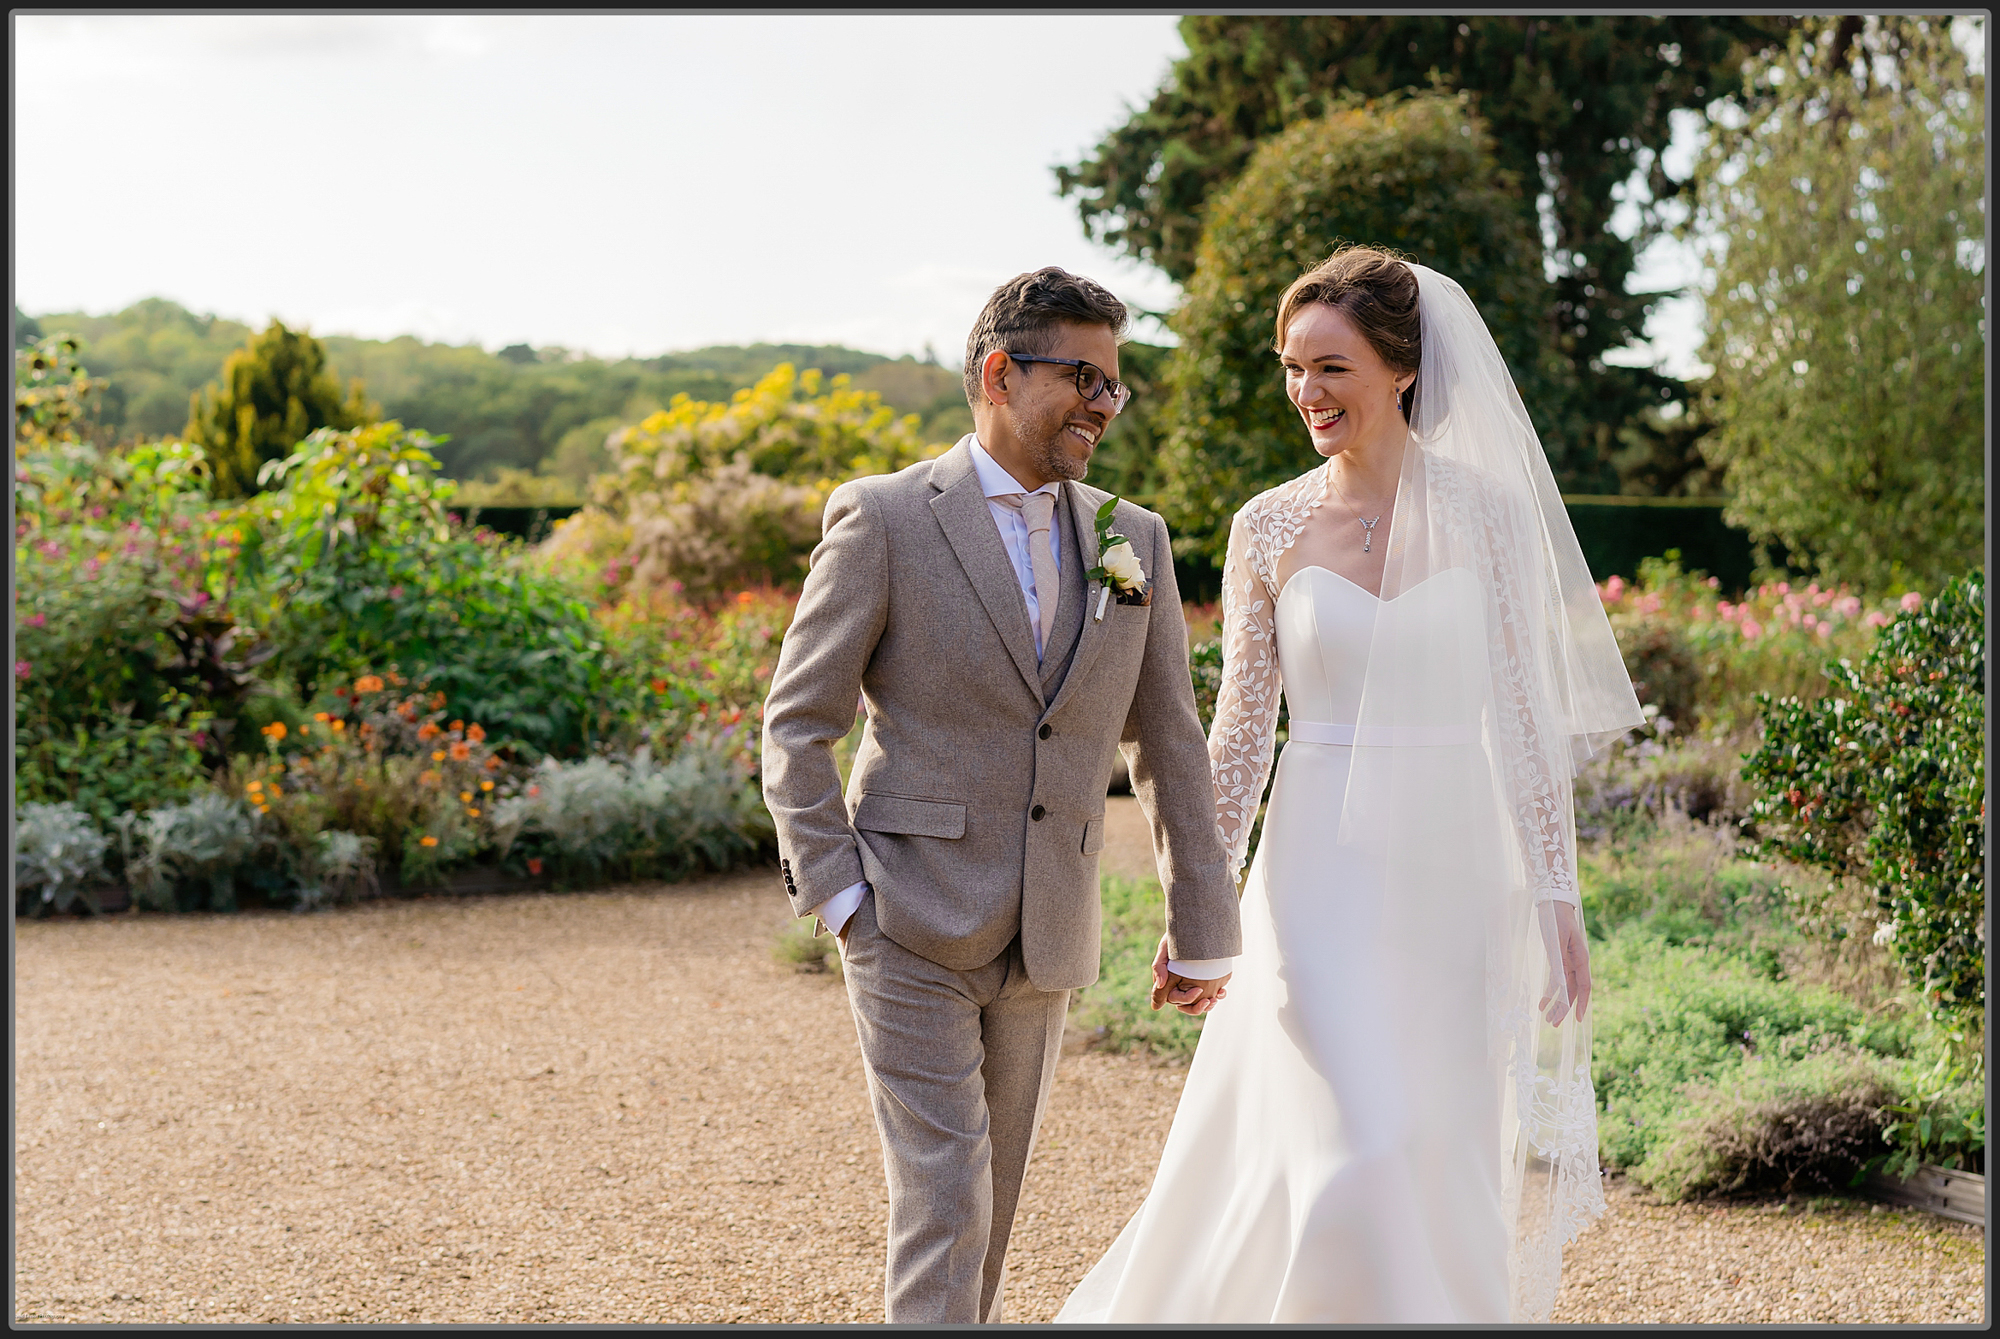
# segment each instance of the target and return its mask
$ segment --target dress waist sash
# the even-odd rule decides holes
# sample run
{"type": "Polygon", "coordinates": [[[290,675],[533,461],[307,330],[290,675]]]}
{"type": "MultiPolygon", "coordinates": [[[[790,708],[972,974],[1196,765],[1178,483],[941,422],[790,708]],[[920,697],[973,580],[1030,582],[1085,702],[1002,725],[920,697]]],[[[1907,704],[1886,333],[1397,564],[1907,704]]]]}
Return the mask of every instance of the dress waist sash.
{"type": "Polygon", "coordinates": [[[1362,726],[1352,723],[1329,723],[1292,719],[1289,723],[1290,741],[1346,747],[1440,747],[1472,744],[1478,741],[1478,727],[1467,725],[1419,726],[1362,726]]]}

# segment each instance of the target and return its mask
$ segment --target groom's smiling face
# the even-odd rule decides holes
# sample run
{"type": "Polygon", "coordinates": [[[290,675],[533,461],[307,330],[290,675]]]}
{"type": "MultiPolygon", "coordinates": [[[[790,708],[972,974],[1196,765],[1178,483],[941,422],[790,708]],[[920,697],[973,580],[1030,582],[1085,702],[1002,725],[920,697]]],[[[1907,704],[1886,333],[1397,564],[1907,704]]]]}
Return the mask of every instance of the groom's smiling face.
{"type": "MultiPolygon", "coordinates": [[[[1091,457],[1113,415],[1109,392],[1086,402],[1077,390],[1076,369],[1064,365],[1016,362],[997,353],[988,356],[988,398],[994,401],[992,423],[981,427],[981,441],[998,462],[1024,484],[1035,486],[1057,480],[1082,480],[1091,457]]],[[[1117,337],[1107,325],[1064,324],[1040,356],[1082,360],[1098,367],[1109,380],[1119,377],[1117,337]]]]}

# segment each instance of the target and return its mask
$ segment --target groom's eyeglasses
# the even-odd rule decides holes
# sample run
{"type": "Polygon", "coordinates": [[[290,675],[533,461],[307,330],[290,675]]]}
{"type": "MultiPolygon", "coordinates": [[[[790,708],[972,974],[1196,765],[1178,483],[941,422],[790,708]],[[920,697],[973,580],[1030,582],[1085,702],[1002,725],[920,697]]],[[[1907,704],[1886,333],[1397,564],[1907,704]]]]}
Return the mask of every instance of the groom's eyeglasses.
{"type": "Polygon", "coordinates": [[[1015,361],[1025,363],[1041,363],[1067,366],[1075,369],[1074,380],[1078,393],[1087,404],[1108,391],[1111,396],[1111,413],[1116,416],[1132,399],[1132,390],[1123,383],[1106,377],[1102,370],[1090,363],[1081,360],[1025,355],[1009,352],[1008,356],[1015,361]]]}

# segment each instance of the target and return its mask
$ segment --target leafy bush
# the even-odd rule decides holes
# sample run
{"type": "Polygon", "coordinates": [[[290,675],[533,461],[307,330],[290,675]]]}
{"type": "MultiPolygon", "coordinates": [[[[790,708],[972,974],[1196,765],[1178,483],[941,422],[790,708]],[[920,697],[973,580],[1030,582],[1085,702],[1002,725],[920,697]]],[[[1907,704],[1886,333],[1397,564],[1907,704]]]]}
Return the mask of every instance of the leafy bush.
{"type": "Polygon", "coordinates": [[[66,911],[79,901],[95,913],[99,907],[93,886],[105,876],[106,839],[85,811],[71,803],[47,804],[31,803],[20,806],[16,816],[14,870],[17,914],[41,915],[66,911]]]}
{"type": "Polygon", "coordinates": [[[566,880],[612,877],[677,879],[702,868],[722,869],[768,847],[775,833],[749,772],[743,743],[726,735],[688,738],[666,763],[657,763],[644,745],[627,760],[595,757],[571,764],[545,759],[522,792],[497,804],[494,821],[500,847],[508,862],[538,872],[546,866],[566,880]]]}
{"type": "Polygon", "coordinates": [[[268,845],[249,806],[230,796],[210,791],[196,794],[184,803],[157,807],[137,822],[138,851],[126,853],[126,870],[136,904],[158,910],[231,912],[237,909],[238,880],[253,856],[268,845]]]}
{"type": "Polygon", "coordinates": [[[1824,691],[1822,668],[1828,655],[1863,655],[1897,607],[1869,601],[1847,587],[1797,586],[1783,580],[1763,583],[1737,603],[1721,595],[1715,578],[1682,571],[1677,553],[1643,561],[1636,583],[1613,575],[1598,588],[1630,675],[1659,735],[1692,733],[1733,734],[1753,724],[1755,695],[1760,692],[1811,697],[1824,691]]]}
{"type": "Polygon", "coordinates": [[[274,665],[296,676],[306,695],[390,663],[439,691],[498,736],[535,753],[579,754],[637,699],[637,685],[608,664],[588,607],[555,578],[523,560],[525,550],[487,532],[469,533],[453,525],[445,509],[452,485],[437,478],[428,438],[391,421],[346,433],[322,429],[261,477],[285,485],[263,500],[270,573],[264,585],[270,634],[282,648],[274,665]]]}
{"type": "Polygon", "coordinates": [[[1191,1058],[1200,1036],[1201,1021],[1168,1007],[1155,1012],[1150,1008],[1151,968],[1165,924],[1164,896],[1157,880],[1107,875],[1102,879],[1103,921],[1099,980],[1077,993],[1070,1018],[1091,1036],[1093,1045],[1117,1052],[1145,1049],[1160,1056],[1184,1062],[1191,1058]]]}
{"type": "Polygon", "coordinates": [[[711,598],[745,585],[795,582],[803,576],[805,558],[819,538],[819,515],[827,494],[844,479],[894,471],[936,452],[926,447],[915,415],[899,417],[873,392],[856,390],[844,374],[826,383],[818,371],[799,373],[786,363],[723,406],[676,395],[671,406],[611,435],[607,442],[616,471],[597,480],[597,502],[632,529],[628,565],[643,584],[678,583],[692,598],[711,598]]]}
{"type": "Polygon", "coordinates": [[[1236,182],[1206,205],[1205,225],[1186,302],[1171,320],[1180,342],[1164,374],[1161,508],[1174,529],[1177,551],[1222,565],[1232,514],[1250,497],[1301,472],[1316,461],[1297,414],[1285,398],[1271,344],[1278,300],[1288,285],[1343,240],[1398,247],[1461,282],[1495,331],[1532,414],[1561,397],[1540,392],[1567,375],[1535,342],[1546,309],[1539,246],[1524,222],[1519,183],[1496,164],[1487,128],[1452,97],[1426,95],[1351,107],[1290,127],[1261,143],[1236,182]]]}
{"type": "Polygon", "coordinates": [[[1881,932],[1934,1013],[1973,1042],[1984,1025],[1984,576],[1977,573],[1951,582],[1929,602],[1911,599],[1859,667],[1846,659],[1826,669],[1837,695],[1814,702],[1763,697],[1764,739],[1744,771],[1762,793],[1753,810],[1768,852],[1840,875],[1865,876],[1873,887],[1884,919],[1881,932]]]}

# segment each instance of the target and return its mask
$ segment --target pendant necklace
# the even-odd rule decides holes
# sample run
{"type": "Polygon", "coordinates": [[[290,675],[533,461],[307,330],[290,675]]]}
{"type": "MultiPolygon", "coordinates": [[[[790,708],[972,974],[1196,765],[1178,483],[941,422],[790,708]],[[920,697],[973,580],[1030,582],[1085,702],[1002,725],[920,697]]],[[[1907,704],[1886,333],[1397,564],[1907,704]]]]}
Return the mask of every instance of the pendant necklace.
{"type": "Polygon", "coordinates": [[[1381,512],[1374,519],[1363,519],[1346,497],[1329,466],[1329,478],[1344,504],[1364,530],[1364,540],[1363,553],[1372,552],[1372,538],[1373,530],[1382,518],[1381,512]]]}

